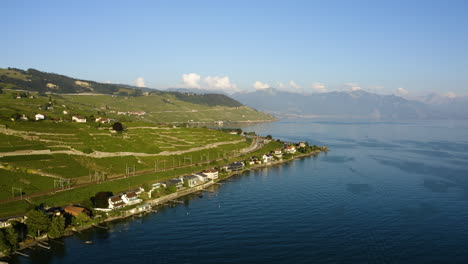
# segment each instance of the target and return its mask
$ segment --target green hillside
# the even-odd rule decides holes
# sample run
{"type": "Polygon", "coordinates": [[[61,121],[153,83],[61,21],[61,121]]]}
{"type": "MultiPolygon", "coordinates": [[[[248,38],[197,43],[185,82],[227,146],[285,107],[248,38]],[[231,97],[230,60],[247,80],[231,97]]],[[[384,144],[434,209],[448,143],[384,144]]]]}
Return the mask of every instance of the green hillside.
{"type": "Polygon", "coordinates": [[[243,105],[228,96],[219,94],[200,94],[160,91],[148,89],[144,91],[128,85],[108,84],[76,79],[61,75],[43,72],[32,69],[24,70],[9,68],[0,70],[0,120],[10,120],[13,116],[26,115],[30,121],[36,113],[45,114],[50,119],[71,120],[71,115],[76,115],[111,118],[121,121],[140,121],[158,123],[218,122],[216,121],[233,122],[266,121],[275,120],[272,116],[243,105]],[[144,114],[132,114],[127,112],[144,112],[144,114]]]}

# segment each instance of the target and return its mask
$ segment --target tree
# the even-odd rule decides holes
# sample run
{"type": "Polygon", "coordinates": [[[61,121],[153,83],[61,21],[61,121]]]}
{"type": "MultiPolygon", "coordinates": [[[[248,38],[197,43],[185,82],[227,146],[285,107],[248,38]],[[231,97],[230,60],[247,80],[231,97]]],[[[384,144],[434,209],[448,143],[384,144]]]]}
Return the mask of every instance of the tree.
{"type": "Polygon", "coordinates": [[[142,187],[143,187],[143,189],[147,192],[149,192],[152,188],[153,187],[152,184],[148,183],[144,183],[142,187]]]}
{"type": "Polygon", "coordinates": [[[43,232],[47,232],[49,228],[50,224],[50,220],[48,216],[41,210],[39,210],[35,209],[30,211],[25,215],[27,216],[26,223],[28,231],[28,234],[34,237],[37,236],[41,236],[39,235],[43,232]]]}
{"type": "Polygon", "coordinates": [[[177,191],[177,187],[173,185],[167,187],[168,192],[173,193],[177,191]]]}
{"type": "Polygon", "coordinates": [[[86,223],[89,222],[90,218],[87,214],[83,213],[79,213],[77,216],[73,217],[72,221],[72,225],[77,226],[77,225],[81,225],[86,223]]]}
{"type": "Polygon", "coordinates": [[[64,234],[65,226],[65,218],[62,216],[54,216],[51,221],[50,228],[48,234],[49,237],[52,238],[56,238],[60,237],[64,234]]]}
{"type": "Polygon", "coordinates": [[[18,242],[18,236],[14,229],[14,228],[9,227],[11,228],[8,228],[0,229],[0,252],[2,252],[8,255],[12,252],[16,251],[18,242]]]}
{"type": "Polygon", "coordinates": [[[18,120],[22,117],[21,116],[19,113],[15,113],[11,115],[11,118],[14,120],[18,120]]]}
{"type": "Polygon", "coordinates": [[[112,129],[118,132],[120,132],[124,130],[123,126],[120,122],[116,122],[112,125],[112,129]]]}
{"type": "Polygon", "coordinates": [[[0,229],[0,253],[5,253],[3,254],[9,255],[11,253],[11,249],[9,244],[3,232],[0,229]]]}
{"type": "Polygon", "coordinates": [[[184,178],[183,182],[183,186],[187,188],[189,188],[190,187],[189,182],[190,181],[186,178],[184,178]]]}
{"type": "Polygon", "coordinates": [[[272,140],[272,135],[268,135],[267,134],[266,139],[272,140]]]}
{"type": "Polygon", "coordinates": [[[106,208],[109,206],[108,199],[109,197],[113,195],[113,193],[111,192],[97,192],[95,196],[91,198],[94,207],[97,208],[106,208]]]}

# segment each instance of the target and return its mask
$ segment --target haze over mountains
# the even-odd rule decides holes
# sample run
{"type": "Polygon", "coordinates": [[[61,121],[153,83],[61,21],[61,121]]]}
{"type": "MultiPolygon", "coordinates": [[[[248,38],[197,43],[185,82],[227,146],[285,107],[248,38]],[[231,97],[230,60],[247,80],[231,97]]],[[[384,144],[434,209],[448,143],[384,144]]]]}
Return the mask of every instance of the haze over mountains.
{"type": "Polygon", "coordinates": [[[352,91],[338,91],[322,93],[301,94],[282,91],[272,88],[246,93],[237,93],[232,95],[233,98],[245,104],[260,110],[282,115],[289,115],[312,116],[344,118],[350,117],[357,118],[388,119],[423,119],[468,118],[468,97],[463,97],[451,98],[433,95],[424,101],[409,100],[399,96],[393,95],[383,95],[367,92],[362,90],[352,91]]]}
{"type": "MultiPolygon", "coordinates": [[[[454,97],[438,95],[434,93],[424,97],[420,97],[412,99],[394,95],[384,95],[363,91],[365,90],[349,91],[338,91],[319,93],[313,93],[307,94],[290,92],[272,88],[265,89],[248,92],[243,92],[235,93],[230,96],[240,102],[251,107],[280,116],[328,117],[329,118],[361,118],[403,120],[408,119],[447,119],[452,118],[459,119],[468,118],[468,97],[454,97]]],[[[209,90],[180,88],[173,88],[169,90],[182,92],[201,93],[214,92],[209,90]]]]}
{"type": "Polygon", "coordinates": [[[273,88],[261,89],[249,92],[239,92],[229,95],[222,91],[185,88],[172,88],[162,91],[128,85],[100,83],[91,81],[85,81],[58,74],[48,73],[30,69],[26,71],[11,68],[7,70],[1,68],[0,75],[0,87],[7,88],[29,90],[43,92],[68,93],[96,93],[130,95],[138,96],[144,91],[158,92],[162,95],[167,93],[174,96],[180,100],[198,104],[215,105],[221,105],[235,107],[245,104],[258,110],[271,113],[277,116],[306,116],[333,118],[360,118],[404,120],[409,119],[461,119],[468,118],[468,96],[460,97],[439,95],[434,93],[424,97],[406,98],[395,95],[385,95],[368,92],[363,90],[347,91],[338,91],[306,94],[286,91],[273,88]]]}

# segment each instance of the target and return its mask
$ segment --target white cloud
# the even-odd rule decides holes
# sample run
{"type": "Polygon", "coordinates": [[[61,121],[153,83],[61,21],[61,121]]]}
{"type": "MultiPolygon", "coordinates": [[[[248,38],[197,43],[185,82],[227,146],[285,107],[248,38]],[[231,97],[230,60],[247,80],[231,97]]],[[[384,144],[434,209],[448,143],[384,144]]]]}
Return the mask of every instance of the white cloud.
{"type": "Polygon", "coordinates": [[[139,77],[134,81],[136,86],[139,87],[146,87],[144,78],[143,77],[139,77]]]}
{"type": "Polygon", "coordinates": [[[297,84],[292,80],[291,80],[289,84],[291,87],[292,88],[298,90],[302,89],[300,88],[302,87],[297,84]]]}
{"type": "Polygon", "coordinates": [[[200,88],[200,86],[198,82],[200,81],[201,77],[199,74],[193,73],[189,73],[187,74],[183,74],[182,79],[184,88],[200,88]]]}
{"type": "Polygon", "coordinates": [[[257,90],[261,90],[265,89],[270,88],[270,85],[266,83],[263,83],[259,81],[256,81],[253,85],[253,87],[257,90]]]}
{"type": "Polygon", "coordinates": [[[316,82],[317,83],[313,83],[311,87],[315,92],[317,92],[321,93],[326,92],[328,91],[324,83],[320,83],[316,82]]]}
{"type": "Polygon", "coordinates": [[[400,87],[401,88],[397,88],[396,93],[399,95],[408,95],[409,93],[410,92],[405,89],[400,87]]]}
{"type": "Polygon", "coordinates": [[[350,91],[358,91],[363,89],[358,85],[359,84],[354,83],[346,83],[343,85],[347,86],[350,91]]]}
{"type": "Polygon", "coordinates": [[[277,88],[279,89],[283,89],[287,88],[285,84],[281,82],[277,82],[277,88]]]}
{"type": "Polygon", "coordinates": [[[446,97],[451,98],[456,98],[458,95],[453,92],[447,92],[445,95],[446,97]]]}
{"type": "Polygon", "coordinates": [[[230,82],[230,80],[228,76],[221,77],[217,76],[209,76],[204,79],[204,81],[206,84],[208,89],[219,90],[233,91],[237,91],[238,90],[236,85],[230,82]]]}

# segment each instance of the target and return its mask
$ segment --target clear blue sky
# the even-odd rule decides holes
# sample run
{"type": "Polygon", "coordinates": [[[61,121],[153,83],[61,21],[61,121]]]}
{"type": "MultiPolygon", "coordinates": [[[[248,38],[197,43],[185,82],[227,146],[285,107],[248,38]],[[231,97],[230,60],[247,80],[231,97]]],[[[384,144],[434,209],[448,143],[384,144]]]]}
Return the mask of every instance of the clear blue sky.
{"type": "Polygon", "coordinates": [[[7,0],[1,2],[2,19],[6,24],[0,35],[0,67],[32,68],[87,79],[132,84],[139,77],[143,78],[146,86],[160,88],[181,86],[183,74],[195,73],[201,77],[195,85],[230,89],[234,83],[238,89],[253,89],[254,81],[260,81],[259,88],[284,85],[285,89],[291,89],[290,80],[306,90],[323,87],[328,90],[345,89],[353,86],[390,93],[401,87],[412,94],[434,91],[444,93],[451,91],[460,94],[468,94],[468,1],[449,0],[445,1],[347,1],[290,1],[241,1],[175,1],[35,1],[7,0]],[[229,76],[229,83],[221,77],[229,76]],[[209,76],[211,81],[204,81],[209,76]]]}

